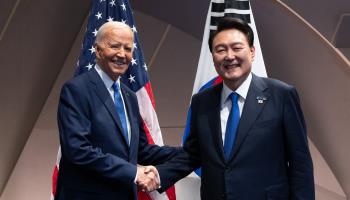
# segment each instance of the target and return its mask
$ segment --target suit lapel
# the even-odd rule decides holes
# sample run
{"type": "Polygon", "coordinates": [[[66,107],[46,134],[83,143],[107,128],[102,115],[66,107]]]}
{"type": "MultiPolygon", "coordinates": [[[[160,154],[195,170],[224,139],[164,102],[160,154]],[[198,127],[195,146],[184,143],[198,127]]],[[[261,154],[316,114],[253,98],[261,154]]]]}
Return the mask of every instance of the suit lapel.
{"type": "Polygon", "coordinates": [[[240,147],[244,141],[248,134],[250,129],[258,117],[262,110],[266,102],[260,103],[257,101],[261,98],[263,98],[267,100],[270,95],[267,89],[267,88],[266,84],[262,81],[262,78],[258,77],[253,74],[252,81],[245,101],[243,110],[239,124],[238,128],[234,147],[233,152],[231,155],[231,159],[236,155],[240,147]]]}
{"type": "Polygon", "coordinates": [[[92,70],[91,73],[89,72],[90,79],[94,86],[94,90],[96,93],[98,97],[103,103],[110,114],[117,125],[117,126],[119,129],[119,133],[122,134],[122,135],[124,139],[124,143],[125,141],[128,147],[127,141],[122,132],[123,130],[121,123],[121,121],[116,111],[115,105],[105,85],[100,77],[96,71],[97,70],[92,70]]]}
{"type": "Polygon", "coordinates": [[[208,110],[209,108],[208,115],[208,123],[210,124],[213,140],[216,146],[216,148],[215,148],[218,152],[218,154],[222,160],[226,160],[224,154],[223,144],[221,126],[220,107],[220,103],[222,87],[222,83],[213,87],[212,94],[210,94],[211,99],[208,99],[208,110]]]}

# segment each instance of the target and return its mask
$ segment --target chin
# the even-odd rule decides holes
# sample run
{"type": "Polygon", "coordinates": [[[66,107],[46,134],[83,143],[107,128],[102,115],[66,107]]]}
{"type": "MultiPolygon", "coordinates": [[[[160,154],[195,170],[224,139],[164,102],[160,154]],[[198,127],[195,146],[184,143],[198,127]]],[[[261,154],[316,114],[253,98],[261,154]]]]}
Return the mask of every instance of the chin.
{"type": "Polygon", "coordinates": [[[226,79],[232,79],[232,80],[241,78],[243,75],[242,73],[238,72],[228,72],[230,73],[225,73],[224,76],[226,79]]]}

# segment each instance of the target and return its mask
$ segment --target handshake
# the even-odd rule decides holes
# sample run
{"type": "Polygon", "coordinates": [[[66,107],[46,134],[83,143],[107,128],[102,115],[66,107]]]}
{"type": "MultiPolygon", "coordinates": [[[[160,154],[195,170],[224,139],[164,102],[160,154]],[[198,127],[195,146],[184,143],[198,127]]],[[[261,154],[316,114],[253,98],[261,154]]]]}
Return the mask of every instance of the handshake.
{"type": "Polygon", "coordinates": [[[160,188],[160,180],[159,175],[157,169],[153,166],[144,166],[138,165],[137,168],[137,173],[136,182],[138,189],[144,192],[150,192],[160,188]]]}

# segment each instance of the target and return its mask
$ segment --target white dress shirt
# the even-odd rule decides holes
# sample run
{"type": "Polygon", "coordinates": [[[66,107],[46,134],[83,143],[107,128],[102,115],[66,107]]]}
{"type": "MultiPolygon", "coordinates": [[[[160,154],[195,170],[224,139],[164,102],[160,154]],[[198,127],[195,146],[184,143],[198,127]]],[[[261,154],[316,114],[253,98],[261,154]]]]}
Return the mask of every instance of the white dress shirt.
{"type": "Polygon", "coordinates": [[[222,137],[223,145],[224,145],[227,122],[232,105],[232,103],[230,99],[228,99],[229,95],[233,92],[236,92],[239,96],[238,100],[238,104],[240,115],[241,117],[244,105],[252,78],[252,74],[250,73],[244,82],[234,91],[233,91],[227,86],[223,82],[223,87],[221,95],[220,117],[221,125],[222,137]]]}
{"type": "MultiPolygon", "coordinates": [[[[114,91],[112,87],[112,86],[114,83],[114,81],[99,67],[96,63],[95,68],[96,70],[99,75],[104,83],[107,89],[110,94],[110,95],[114,102],[114,91]]],[[[128,140],[130,146],[131,133],[130,126],[130,122],[128,118],[127,111],[121,90],[119,90],[120,96],[121,96],[123,105],[125,112],[127,124],[128,136],[128,140]]],[[[115,83],[118,84],[118,85],[120,89],[120,76],[115,83]]]]}

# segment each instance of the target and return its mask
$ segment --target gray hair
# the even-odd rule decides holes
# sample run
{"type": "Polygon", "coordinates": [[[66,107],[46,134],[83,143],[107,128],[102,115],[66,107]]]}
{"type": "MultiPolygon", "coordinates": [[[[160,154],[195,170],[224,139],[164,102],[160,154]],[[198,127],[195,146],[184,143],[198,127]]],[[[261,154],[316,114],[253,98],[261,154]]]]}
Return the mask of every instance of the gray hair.
{"type": "MultiPolygon", "coordinates": [[[[95,43],[95,44],[100,43],[102,42],[107,32],[108,32],[113,29],[128,29],[133,33],[133,32],[131,28],[126,24],[121,22],[115,21],[111,21],[103,24],[99,29],[96,36],[95,43]]],[[[132,35],[133,37],[134,35],[132,33],[132,35]]]]}

